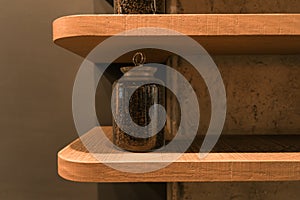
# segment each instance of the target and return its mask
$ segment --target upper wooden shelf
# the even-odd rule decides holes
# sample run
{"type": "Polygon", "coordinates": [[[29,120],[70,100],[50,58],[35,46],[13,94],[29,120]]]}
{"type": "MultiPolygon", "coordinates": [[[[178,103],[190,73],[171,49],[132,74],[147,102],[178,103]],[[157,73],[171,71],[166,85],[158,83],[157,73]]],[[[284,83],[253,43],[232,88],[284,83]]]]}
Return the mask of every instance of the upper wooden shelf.
{"type": "MultiPolygon", "coordinates": [[[[53,39],[56,44],[77,54],[84,57],[97,45],[107,38],[121,32],[137,28],[146,27],[158,27],[171,29],[191,37],[197,41],[211,54],[296,54],[300,53],[300,14],[176,14],[154,15],[114,15],[78,15],[62,17],[54,21],[53,26],[53,39]]],[[[150,61],[160,62],[166,60],[167,52],[160,55],[150,56],[150,61]]],[[[117,60],[117,62],[130,62],[131,54],[117,60]]]]}
{"type": "MultiPolygon", "coordinates": [[[[96,149],[94,153],[101,157],[101,162],[95,159],[87,150],[79,138],[58,153],[58,173],[64,178],[72,181],[83,182],[192,182],[227,181],[277,181],[300,180],[300,135],[270,136],[255,136],[222,136],[213,150],[206,158],[199,160],[198,153],[203,138],[197,138],[189,150],[185,153],[176,161],[165,168],[151,173],[136,174],[117,171],[102,163],[118,164],[122,164],[129,168],[134,167],[133,164],[140,163],[137,159],[128,160],[123,162],[122,157],[116,152],[111,150],[112,153],[101,154],[96,149]]],[[[81,139],[94,146],[103,146],[103,140],[97,136],[97,132],[98,128],[94,128],[82,137],[81,139]]],[[[169,153],[157,154],[158,162],[165,162],[169,153]]],[[[144,159],[142,163],[144,167],[148,164],[152,164],[156,161],[144,159]]],[[[112,134],[111,126],[102,128],[108,135],[112,134]]],[[[172,151],[170,154],[177,153],[172,151]]]]}

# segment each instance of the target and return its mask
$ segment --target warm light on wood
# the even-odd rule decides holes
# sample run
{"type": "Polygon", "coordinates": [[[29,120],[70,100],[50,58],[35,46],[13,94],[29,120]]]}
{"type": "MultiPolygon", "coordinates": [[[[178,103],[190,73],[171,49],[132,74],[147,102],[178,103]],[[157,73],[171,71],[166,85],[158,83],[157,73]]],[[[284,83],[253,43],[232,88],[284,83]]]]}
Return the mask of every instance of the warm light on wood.
{"type": "MultiPolygon", "coordinates": [[[[58,153],[58,171],[61,176],[66,179],[79,182],[182,182],[227,181],[272,181],[295,180],[300,180],[300,136],[295,135],[293,136],[223,136],[220,140],[213,151],[205,159],[200,160],[197,153],[201,142],[201,138],[193,144],[189,152],[182,155],[180,159],[165,168],[155,172],[140,174],[125,173],[113,169],[101,163],[97,160],[88,152],[79,138],[58,153]]],[[[96,145],[101,142],[96,136],[97,127],[83,136],[96,145]]],[[[136,162],[134,160],[125,162],[128,167],[132,167],[136,162]]],[[[111,127],[104,127],[104,131],[109,135],[112,131],[111,127]]],[[[169,157],[165,153],[162,157],[169,157]]],[[[119,159],[118,162],[123,162],[119,159]]],[[[142,162],[147,163],[148,161],[142,162]]]]}
{"type": "MultiPolygon", "coordinates": [[[[121,32],[137,28],[146,27],[155,27],[171,29],[191,37],[197,41],[211,54],[293,54],[300,53],[300,14],[171,14],[167,15],[79,15],[63,17],[54,21],[53,26],[53,39],[56,44],[77,54],[84,57],[96,46],[107,38],[121,32]]],[[[148,58],[152,62],[165,62],[169,53],[162,53],[148,58]]],[[[132,55],[128,55],[118,60],[118,62],[130,62],[132,55]]]]}

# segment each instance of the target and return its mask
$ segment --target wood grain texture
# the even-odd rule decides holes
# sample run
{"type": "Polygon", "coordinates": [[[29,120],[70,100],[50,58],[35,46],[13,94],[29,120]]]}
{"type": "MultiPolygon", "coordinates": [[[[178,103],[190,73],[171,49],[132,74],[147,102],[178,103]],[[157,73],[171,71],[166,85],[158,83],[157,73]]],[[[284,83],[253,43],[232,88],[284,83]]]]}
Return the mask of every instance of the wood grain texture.
{"type": "MultiPolygon", "coordinates": [[[[201,142],[201,138],[195,141],[190,150],[184,154],[176,161],[167,167],[157,171],[149,173],[137,174],[121,172],[113,169],[102,163],[109,163],[122,164],[129,168],[136,164],[143,166],[157,162],[164,162],[165,158],[168,158],[168,153],[164,154],[159,154],[157,160],[144,160],[142,163],[134,158],[130,161],[123,162],[116,153],[112,154],[107,153],[99,156],[103,159],[99,162],[84,146],[79,138],[58,153],[58,172],[64,179],[80,182],[184,182],[239,181],[269,181],[292,180],[300,180],[300,136],[228,136],[220,139],[214,150],[205,158],[200,160],[197,152],[201,142]]],[[[99,128],[94,128],[83,137],[93,145],[101,148],[102,140],[95,135],[99,128]]],[[[104,127],[104,131],[111,136],[112,127],[104,127]]],[[[94,153],[99,154],[95,148],[94,153]]],[[[169,152],[174,154],[175,152],[169,152]]]]}
{"type": "MultiPolygon", "coordinates": [[[[58,19],[53,22],[53,40],[56,44],[85,58],[91,50],[100,43],[109,37],[124,31],[144,27],[155,27],[171,29],[191,37],[201,44],[210,54],[289,54],[300,53],[299,43],[300,43],[300,14],[199,14],[190,15],[184,14],[171,14],[169,15],[78,15],[63,17],[58,19]]],[[[157,55],[148,58],[152,62],[165,62],[168,55],[167,53],[162,55],[157,55]]],[[[130,62],[131,55],[119,58],[116,62],[130,62]]],[[[171,35],[163,35],[157,33],[162,37],[171,35]]],[[[101,62],[101,60],[96,60],[93,62],[101,62]]]]}

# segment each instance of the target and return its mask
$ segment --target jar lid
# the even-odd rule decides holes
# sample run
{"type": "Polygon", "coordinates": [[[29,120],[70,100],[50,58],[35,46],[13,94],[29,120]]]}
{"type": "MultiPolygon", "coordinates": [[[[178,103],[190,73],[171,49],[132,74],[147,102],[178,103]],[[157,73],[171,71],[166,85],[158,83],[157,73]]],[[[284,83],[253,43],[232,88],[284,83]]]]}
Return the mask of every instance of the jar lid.
{"type": "Polygon", "coordinates": [[[133,56],[132,61],[135,66],[130,66],[122,67],[121,70],[124,74],[128,72],[135,67],[142,66],[143,66],[143,69],[141,71],[145,73],[155,74],[154,73],[158,70],[155,68],[147,66],[148,67],[146,67],[142,65],[146,62],[146,55],[141,52],[138,52],[133,56]]]}
{"type": "MultiPolygon", "coordinates": [[[[141,74],[145,73],[145,75],[149,75],[151,74],[153,75],[157,70],[156,68],[149,66],[145,66],[141,65],[140,67],[142,67],[142,70],[138,70],[137,73],[134,74],[141,74]]],[[[126,66],[128,67],[123,67],[120,69],[122,72],[124,74],[128,72],[132,69],[136,67],[137,66],[126,66]]]]}
{"type": "Polygon", "coordinates": [[[135,66],[139,66],[144,64],[146,61],[146,55],[140,52],[138,52],[133,56],[132,61],[135,66]]]}

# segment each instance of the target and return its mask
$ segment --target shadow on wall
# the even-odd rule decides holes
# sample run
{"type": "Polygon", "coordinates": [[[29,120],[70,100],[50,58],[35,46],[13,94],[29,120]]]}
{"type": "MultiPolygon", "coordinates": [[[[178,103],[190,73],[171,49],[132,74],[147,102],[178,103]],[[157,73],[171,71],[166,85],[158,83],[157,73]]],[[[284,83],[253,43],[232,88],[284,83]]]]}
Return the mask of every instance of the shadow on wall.
{"type": "Polygon", "coordinates": [[[113,0],[106,0],[106,2],[104,2],[101,0],[94,0],[94,13],[101,14],[109,14],[113,13],[113,0]]]}

